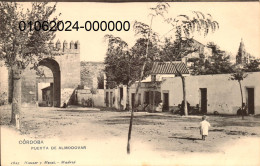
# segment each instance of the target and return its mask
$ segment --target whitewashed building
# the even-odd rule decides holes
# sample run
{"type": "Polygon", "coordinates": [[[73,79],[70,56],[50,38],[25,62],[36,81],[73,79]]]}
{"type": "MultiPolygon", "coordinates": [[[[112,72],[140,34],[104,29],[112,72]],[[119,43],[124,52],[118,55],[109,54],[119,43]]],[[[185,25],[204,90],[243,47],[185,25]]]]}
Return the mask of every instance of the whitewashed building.
{"type": "MultiPolygon", "coordinates": [[[[138,111],[154,111],[161,99],[163,103],[163,111],[170,111],[177,110],[182,102],[183,96],[182,79],[178,76],[176,69],[182,73],[185,77],[186,83],[186,98],[191,107],[198,109],[200,113],[207,114],[237,114],[237,110],[241,107],[241,95],[238,81],[230,80],[231,74],[223,74],[207,75],[191,76],[185,64],[181,62],[168,63],[156,62],[153,66],[151,73],[151,75],[141,82],[141,86],[137,95],[137,101],[134,102],[137,83],[131,86],[129,90],[129,105],[131,109],[134,103],[137,107],[138,111]]],[[[251,72],[242,82],[243,100],[246,105],[249,114],[260,114],[260,72],[251,72]]],[[[121,86],[114,89],[106,89],[104,96],[107,107],[113,107],[121,110],[126,108],[126,100],[127,96],[126,86],[121,86]]]]}
{"type": "MultiPolygon", "coordinates": [[[[152,105],[153,111],[161,99],[163,103],[163,111],[171,111],[177,109],[180,104],[182,103],[183,97],[182,81],[180,77],[176,76],[176,67],[185,75],[186,85],[186,98],[191,107],[198,108],[201,113],[210,114],[237,114],[237,110],[241,107],[241,95],[238,81],[230,80],[231,74],[222,74],[208,75],[190,76],[187,72],[187,67],[182,63],[172,63],[174,64],[167,63],[164,65],[157,63],[155,63],[152,70],[150,78],[142,81],[142,84],[138,94],[138,98],[137,105],[141,105],[140,108],[145,108],[148,104],[152,105]],[[156,86],[153,82],[157,82],[156,86]]],[[[260,72],[251,72],[242,82],[243,100],[246,105],[249,114],[260,114],[260,72]]],[[[132,106],[134,97],[135,90],[137,83],[130,88],[130,107],[132,106]]]]}

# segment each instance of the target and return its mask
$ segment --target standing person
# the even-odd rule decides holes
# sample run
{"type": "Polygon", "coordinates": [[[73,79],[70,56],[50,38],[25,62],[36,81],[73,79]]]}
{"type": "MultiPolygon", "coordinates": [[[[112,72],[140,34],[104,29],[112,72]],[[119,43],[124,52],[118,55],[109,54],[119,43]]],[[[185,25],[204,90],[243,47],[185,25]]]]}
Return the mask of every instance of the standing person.
{"type": "Polygon", "coordinates": [[[200,133],[202,136],[202,140],[206,141],[205,140],[205,139],[208,134],[208,130],[210,126],[210,123],[206,120],[206,116],[205,115],[202,117],[202,121],[200,123],[200,133]]]}
{"type": "Polygon", "coordinates": [[[247,107],[245,103],[243,103],[242,106],[242,115],[247,115],[247,107]]]}

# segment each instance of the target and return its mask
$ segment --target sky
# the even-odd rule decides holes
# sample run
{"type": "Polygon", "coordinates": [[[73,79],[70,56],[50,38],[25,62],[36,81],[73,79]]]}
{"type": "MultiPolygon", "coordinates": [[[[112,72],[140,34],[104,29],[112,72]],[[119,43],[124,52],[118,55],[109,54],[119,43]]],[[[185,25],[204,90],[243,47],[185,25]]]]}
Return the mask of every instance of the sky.
{"type": "MultiPolygon", "coordinates": [[[[149,8],[154,7],[156,3],[139,2],[125,3],[106,3],[84,2],[59,2],[57,5],[57,9],[56,14],[61,13],[60,19],[66,21],[70,21],[73,23],[77,21],[79,22],[79,26],[84,26],[86,21],[115,21],[122,21],[120,22],[129,21],[131,26],[129,31],[93,31],[85,31],[83,28],[78,31],[64,31],[58,32],[55,41],[58,39],[61,41],[65,40],[69,43],[71,40],[80,42],[81,60],[88,61],[104,61],[107,48],[107,42],[105,42],[104,37],[106,34],[110,34],[120,37],[124,40],[131,46],[134,44],[137,38],[134,34],[132,26],[135,20],[150,24],[149,8]]],[[[168,17],[175,17],[180,14],[189,14],[193,11],[200,11],[206,14],[211,14],[214,20],[218,21],[220,28],[215,33],[211,33],[205,38],[195,33],[193,38],[206,45],[209,42],[213,42],[220,46],[220,48],[235,55],[237,54],[238,48],[242,37],[247,51],[254,56],[260,58],[260,2],[171,2],[169,10],[168,17]]],[[[161,35],[164,35],[172,28],[159,17],[156,17],[153,22],[152,29],[161,35]]],[[[166,35],[169,36],[174,33],[170,33],[166,35]]]]}

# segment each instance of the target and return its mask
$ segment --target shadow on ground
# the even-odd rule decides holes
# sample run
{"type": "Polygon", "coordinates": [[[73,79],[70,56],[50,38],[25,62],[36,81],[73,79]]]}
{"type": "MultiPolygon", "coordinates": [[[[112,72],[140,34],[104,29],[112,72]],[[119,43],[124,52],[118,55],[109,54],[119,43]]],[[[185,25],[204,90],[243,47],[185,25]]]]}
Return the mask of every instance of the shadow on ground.
{"type": "Polygon", "coordinates": [[[183,137],[171,136],[172,137],[167,137],[170,138],[180,139],[189,140],[193,140],[191,141],[198,140],[202,140],[198,138],[187,137],[183,137]]]}

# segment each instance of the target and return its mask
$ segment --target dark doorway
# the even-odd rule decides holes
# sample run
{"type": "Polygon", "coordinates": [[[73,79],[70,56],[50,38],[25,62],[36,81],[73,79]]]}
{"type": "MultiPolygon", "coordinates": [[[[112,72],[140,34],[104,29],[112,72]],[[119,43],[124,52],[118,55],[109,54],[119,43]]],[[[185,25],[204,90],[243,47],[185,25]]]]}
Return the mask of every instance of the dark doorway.
{"type": "Polygon", "coordinates": [[[113,105],[113,92],[110,92],[110,99],[109,104],[110,102],[110,107],[114,106],[113,105]]]}
{"type": "Polygon", "coordinates": [[[163,93],[163,111],[169,111],[169,93],[163,93]]]}
{"type": "Polygon", "coordinates": [[[145,104],[149,104],[149,91],[146,91],[145,94],[145,104]]]}
{"type": "Polygon", "coordinates": [[[121,86],[120,91],[120,102],[123,98],[123,88],[121,86]]]}
{"type": "Polygon", "coordinates": [[[200,101],[201,105],[201,113],[206,114],[207,112],[207,88],[200,88],[201,94],[201,103],[200,101]]]}
{"type": "Polygon", "coordinates": [[[120,111],[121,110],[125,109],[124,108],[123,101],[123,95],[124,97],[123,92],[123,87],[121,87],[120,90],[120,99],[118,104],[119,104],[120,111]]]}
{"type": "Polygon", "coordinates": [[[141,105],[141,94],[139,92],[138,97],[138,104],[137,102],[138,106],[141,105]]]}
{"type": "Polygon", "coordinates": [[[247,88],[248,99],[247,97],[248,101],[247,99],[248,109],[248,114],[254,114],[255,113],[254,106],[254,88],[247,88]]]}
{"type": "Polygon", "coordinates": [[[106,107],[109,107],[109,92],[106,92],[106,98],[105,99],[106,103],[106,107]]]}
{"type": "Polygon", "coordinates": [[[155,95],[155,106],[156,106],[160,103],[161,99],[161,92],[155,91],[154,91],[155,95]]]}
{"type": "Polygon", "coordinates": [[[135,93],[132,93],[131,98],[131,103],[132,109],[134,107],[135,103],[135,93]]]}
{"type": "Polygon", "coordinates": [[[53,75],[53,82],[52,95],[51,93],[52,97],[53,102],[52,102],[54,107],[60,107],[61,105],[61,80],[60,67],[58,63],[58,62],[53,59],[49,58],[45,58],[39,62],[39,66],[45,66],[49,68],[52,71],[53,75]]]}

